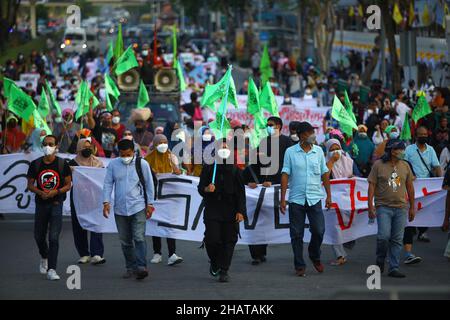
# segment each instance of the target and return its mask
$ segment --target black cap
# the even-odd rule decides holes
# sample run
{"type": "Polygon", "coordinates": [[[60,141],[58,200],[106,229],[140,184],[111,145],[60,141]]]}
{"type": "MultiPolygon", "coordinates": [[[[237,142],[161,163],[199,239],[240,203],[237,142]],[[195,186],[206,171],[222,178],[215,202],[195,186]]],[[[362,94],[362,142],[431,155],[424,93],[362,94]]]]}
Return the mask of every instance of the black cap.
{"type": "Polygon", "coordinates": [[[398,139],[389,139],[387,143],[385,149],[387,150],[404,149],[402,150],[406,149],[406,145],[405,144],[402,140],[398,139]]]}
{"type": "Polygon", "coordinates": [[[126,150],[130,150],[128,149],[134,150],[134,142],[130,140],[126,139],[123,139],[119,141],[118,145],[118,149],[123,151],[126,150]]]}
{"type": "Polygon", "coordinates": [[[297,134],[301,134],[301,133],[310,131],[315,129],[318,127],[314,127],[308,122],[300,122],[297,127],[297,134]]]}

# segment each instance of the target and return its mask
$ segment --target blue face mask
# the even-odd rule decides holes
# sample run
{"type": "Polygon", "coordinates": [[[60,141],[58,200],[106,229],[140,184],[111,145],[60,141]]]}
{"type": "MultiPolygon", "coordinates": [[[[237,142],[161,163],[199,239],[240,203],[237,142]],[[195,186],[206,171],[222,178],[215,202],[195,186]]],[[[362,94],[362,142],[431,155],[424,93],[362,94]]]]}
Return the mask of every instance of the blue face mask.
{"type": "Polygon", "coordinates": [[[267,129],[267,131],[270,136],[274,135],[275,131],[273,127],[272,126],[268,126],[267,129]]]}

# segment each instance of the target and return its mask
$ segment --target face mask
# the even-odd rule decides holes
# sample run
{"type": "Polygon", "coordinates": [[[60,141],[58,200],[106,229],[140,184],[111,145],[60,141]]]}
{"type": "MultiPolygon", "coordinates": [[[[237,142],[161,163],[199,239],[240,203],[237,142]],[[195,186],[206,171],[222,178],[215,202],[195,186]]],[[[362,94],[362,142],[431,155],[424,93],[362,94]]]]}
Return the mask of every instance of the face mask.
{"type": "Polygon", "coordinates": [[[268,125],[267,130],[268,134],[271,136],[275,134],[275,131],[273,127],[269,126],[268,125]]]}
{"type": "Polygon", "coordinates": [[[168,149],[168,144],[159,144],[156,148],[158,152],[163,153],[165,153],[168,149]]]}
{"type": "Polygon", "coordinates": [[[117,116],[112,118],[112,123],[114,124],[118,124],[120,121],[120,117],[117,116]]]}
{"type": "Polygon", "coordinates": [[[206,142],[208,142],[212,140],[212,135],[210,134],[206,134],[202,136],[202,140],[206,142]]]}
{"type": "Polygon", "coordinates": [[[142,56],[145,57],[148,55],[148,51],[147,50],[143,50],[142,52],[142,56]]]}
{"type": "Polygon", "coordinates": [[[291,99],[286,99],[285,98],[284,103],[289,105],[292,104],[292,103],[291,99]]]}
{"type": "Polygon", "coordinates": [[[426,144],[428,141],[428,137],[418,137],[417,140],[418,143],[424,145],[422,144],[426,144]]]}
{"type": "Polygon", "coordinates": [[[311,135],[307,138],[306,143],[310,144],[314,144],[316,141],[316,136],[317,135],[313,134],[311,135]]]}
{"type": "Polygon", "coordinates": [[[88,148],[87,149],[83,149],[81,152],[82,156],[86,158],[89,158],[92,154],[92,149],[88,148]]]}
{"type": "Polygon", "coordinates": [[[133,157],[122,157],[120,158],[123,164],[128,165],[130,164],[133,159],[133,157]]]}
{"type": "Polygon", "coordinates": [[[297,134],[293,134],[292,136],[291,134],[291,139],[296,142],[300,141],[299,140],[299,138],[297,134]]]}
{"type": "Polygon", "coordinates": [[[218,156],[222,159],[226,159],[230,156],[231,152],[229,149],[219,149],[217,152],[218,156]]]}
{"type": "Polygon", "coordinates": [[[55,120],[56,123],[62,123],[62,121],[63,121],[61,117],[56,117],[55,120]]]}
{"type": "Polygon", "coordinates": [[[244,137],[250,139],[252,135],[251,134],[250,132],[246,132],[244,135],[244,137]]]}
{"type": "Polygon", "coordinates": [[[56,150],[56,147],[46,146],[44,147],[43,148],[44,155],[49,156],[54,154],[56,150]]]}
{"type": "Polygon", "coordinates": [[[395,157],[400,160],[403,160],[405,157],[405,151],[401,151],[403,152],[398,153],[395,157]]]}
{"type": "Polygon", "coordinates": [[[334,150],[333,152],[332,150],[332,155],[337,154],[341,155],[342,154],[342,150],[334,150]]]}
{"type": "Polygon", "coordinates": [[[358,133],[358,136],[361,138],[366,138],[367,137],[367,133],[363,132],[359,132],[361,133],[358,133]]]}
{"type": "Polygon", "coordinates": [[[393,139],[397,139],[399,137],[399,133],[397,132],[391,132],[389,135],[390,138],[393,139]]]}

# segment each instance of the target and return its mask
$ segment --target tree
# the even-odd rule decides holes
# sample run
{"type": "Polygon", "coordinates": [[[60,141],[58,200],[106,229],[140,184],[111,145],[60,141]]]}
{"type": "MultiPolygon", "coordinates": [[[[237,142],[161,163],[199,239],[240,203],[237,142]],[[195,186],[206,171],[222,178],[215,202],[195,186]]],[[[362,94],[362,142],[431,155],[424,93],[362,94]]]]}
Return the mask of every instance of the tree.
{"type": "Polygon", "coordinates": [[[315,47],[317,54],[318,61],[321,71],[325,73],[329,71],[332,48],[334,40],[336,28],[336,21],[335,8],[336,0],[316,0],[314,1],[310,1],[310,5],[314,12],[316,18],[314,22],[314,33],[315,47]]]}
{"type": "Polygon", "coordinates": [[[9,31],[16,23],[17,14],[20,4],[21,0],[2,0],[0,3],[0,39],[3,39],[0,42],[0,51],[3,51],[9,39],[10,32],[9,31]]]}

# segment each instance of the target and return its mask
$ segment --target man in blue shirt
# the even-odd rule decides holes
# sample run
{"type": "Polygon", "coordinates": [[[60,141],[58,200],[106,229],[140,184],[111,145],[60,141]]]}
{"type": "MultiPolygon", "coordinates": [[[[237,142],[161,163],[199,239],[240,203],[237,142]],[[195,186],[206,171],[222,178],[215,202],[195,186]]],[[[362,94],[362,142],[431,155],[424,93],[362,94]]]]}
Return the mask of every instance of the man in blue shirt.
{"type": "MultiPolygon", "coordinates": [[[[416,143],[407,147],[405,151],[405,160],[409,162],[417,178],[423,178],[438,177],[442,176],[442,170],[436,153],[432,146],[427,144],[428,138],[428,131],[426,127],[421,126],[416,129],[415,135],[416,137],[416,143]]],[[[412,250],[413,238],[416,231],[416,227],[406,227],[405,229],[403,243],[404,243],[405,257],[404,264],[414,264],[419,262],[423,259],[412,254],[412,250]]],[[[430,242],[430,239],[426,236],[427,227],[418,227],[418,240],[424,242],[430,242]]]]}
{"type": "Polygon", "coordinates": [[[108,165],[104,182],[103,195],[103,214],[105,218],[109,217],[110,211],[111,195],[114,185],[114,209],[115,219],[127,268],[124,278],[131,278],[134,274],[137,280],[141,280],[148,276],[146,253],[147,249],[145,240],[146,220],[150,218],[154,209],[152,204],[154,197],[154,193],[153,180],[149,164],[145,161],[140,162],[143,178],[145,182],[145,190],[140,181],[136,168],[136,158],[134,152],[134,145],[132,141],[124,139],[119,142],[118,146],[120,157],[112,160],[108,165]]]}
{"type": "Polygon", "coordinates": [[[311,240],[308,249],[309,253],[309,257],[317,271],[321,273],[324,268],[320,260],[321,251],[320,248],[322,243],[325,230],[325,223],[322,208],[322,202],[323,196],[322,181],[326,191],[326,207],[331,209],[331,196],[328,170],[322,149],[314,144],[316,140],[314,129],[308,122],[302,122],[298,125],[297,132],[299,139],[299,144],[292,146],[286,150],[282,172],[281,185],[281,196],[280,209],[283,215],[286,211],[286,192],[289,184],[289,214],[291,242],[294,254],[294,263],[297,276],[305,276],[305,263],[303,259],[303,241],[306,215],[308,217],[311,235],[311,240]]]}

